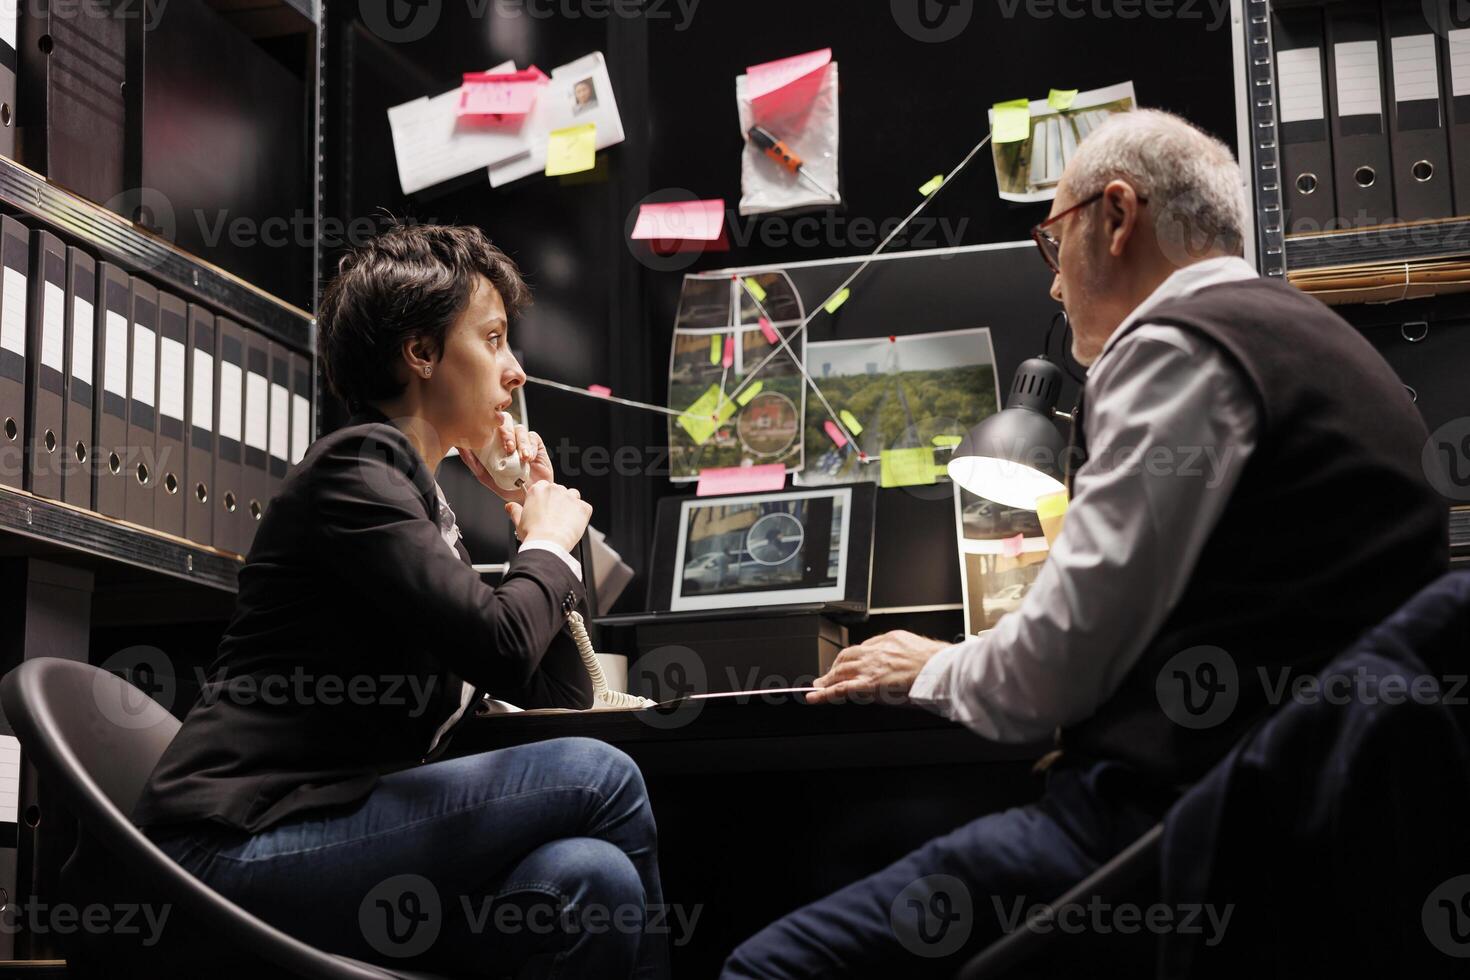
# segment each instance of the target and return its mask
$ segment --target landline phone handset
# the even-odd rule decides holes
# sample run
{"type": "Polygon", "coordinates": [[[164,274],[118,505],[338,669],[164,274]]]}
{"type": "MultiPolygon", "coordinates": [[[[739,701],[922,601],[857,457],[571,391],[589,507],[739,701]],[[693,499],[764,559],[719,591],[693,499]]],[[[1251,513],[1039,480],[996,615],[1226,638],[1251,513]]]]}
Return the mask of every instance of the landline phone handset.
{"type": "MultiPolygon", "coordinates": [[[[652,706],[657,702],[642,697],[609,689],[581,614],[574,609],[565,611],[566,620],[580,658],[590,677],[594,692],[594,707],[638,708],[652,706]]],[[[498,486],[508,492],[528,487],[530,475],[528,467],[518,454],[505,452],[498,436],[488,447],[477,455],[498,486]]],[[[584,575],[591,572],[584,569],[584,575]]]]}

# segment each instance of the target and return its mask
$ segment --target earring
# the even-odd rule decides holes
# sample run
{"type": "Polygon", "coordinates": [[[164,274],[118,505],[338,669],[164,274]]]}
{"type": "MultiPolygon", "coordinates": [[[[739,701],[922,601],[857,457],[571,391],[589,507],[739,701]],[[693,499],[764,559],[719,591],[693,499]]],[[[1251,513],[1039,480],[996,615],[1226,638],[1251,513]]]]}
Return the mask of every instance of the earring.
{"type": "Polygon", "coordinates": [[[424,375],[427,379],[431,374],[431,367],[425,366],[423,370],[424,375]]]}

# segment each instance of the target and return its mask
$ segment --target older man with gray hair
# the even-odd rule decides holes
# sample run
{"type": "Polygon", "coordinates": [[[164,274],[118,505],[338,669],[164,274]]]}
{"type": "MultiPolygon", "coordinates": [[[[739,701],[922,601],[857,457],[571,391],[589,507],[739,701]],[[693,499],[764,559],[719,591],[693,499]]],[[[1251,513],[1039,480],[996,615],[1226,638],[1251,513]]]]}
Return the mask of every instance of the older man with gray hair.
{"type": "Polygon", "coordinates": [[[1313,672],[1448,567],[1447,508],[1428,485],[1420,460],[1428,432],[1401,383],[1366,341],[1324,305],[1279,281],[1262,279],[1239,255],[1244,237],[1242,175],[1228,148],[1180,118],[1156,110],[1118,114],[1082,142],[1035,237],[1074,329],[1073,355],[1089,370],[1074,420],[1069,511],[1047,561],[1021,606],[984,634],[954,645],[897,630],[843,651],[809,699],[828,702],[888,691],[963,723],[988,739],[1021,742],[1058,735],[1039,803],[983,817],[925,845],[882,871],[786,916],[742,944],[726,962],[725,977],[949,976],[959,960],[1021,923],[1022,910],[1054,899],[1140,836],[1264,714],[1292,677],[1313,672]]]}

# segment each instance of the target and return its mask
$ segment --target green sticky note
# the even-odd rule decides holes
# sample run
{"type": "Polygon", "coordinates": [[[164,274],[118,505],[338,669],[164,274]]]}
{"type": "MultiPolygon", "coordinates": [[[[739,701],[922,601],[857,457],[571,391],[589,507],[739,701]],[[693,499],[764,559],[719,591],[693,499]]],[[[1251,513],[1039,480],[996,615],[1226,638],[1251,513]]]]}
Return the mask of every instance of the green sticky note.
{"type": "Polygon", "coordinates": [[[843,409],[839,414],[841,420],[851,434],[855,436],[862,434],[863,428],[857,419],[850,411],[843,409]]]}
{"type": "Polygon", "coordinates": [[[1030,134],[1030,120],[1029,99],[1018,99],[1005,102],[996,103],[993,107],[994,114],[992,127],[993,139],[995,143],[1019,142],[1028,139],[1030,134]]]}
{"type": "Polygon", "coordinates": [[[746,288],[757,301],[764,304],[767,294],[763,287],[756,281],[753,278],[747,277],[743,281],[746,288]]]}
{"type": "Polygon", "coordinates": [[[1050,89],[1048,97],[1048,104],[1053,110],[1064,111],[1070,108],[1080,90],[1062,90],[1050,89]]]}
{"type": "Polygon", "coordinates": [[[587,123],[550,132],[547,145],[545,175],[549,177],[576,173],[591,170],[595,167],[596,136],[594,123],[587,123]]]}
{"type": "Polygon", "coordinates": [[[850,296],[850,288],[844,288],[828,300],[824,307],[829,314],[835,313],[847,300],[850,296]]]}
{"type": "Polygon", "coordinates": [[[749,403],[763,388],[763,381],[757,380],[748,387],[737,396],[737,402],[742,407],[749,403]]]}
{"type": "Polygon", "coordinates": [[[925,446],[884,451],[880,452],[880,478],[882,487],[896,487],[920,485],[931,485],[935,482],[936,468],[933,449],[925,446]]]}
{"type": "Polygon", "coordinates": [[[935,435],[932,440],[933,444],[938,447],[953,447],[959,445],[963,437],[956,435],[935,435]]]}
{"type": "Polygon", "coordinates": [[[678,421],[699,446],[710,439],[716,430],[735,413],[737,406],[735,402],[726,397],[718,385],[712,384],[700,398],[679,416],[678,421]],[[718,411],[718,422],[715,417],[718,411]]]}
{"type": "Polygon", "coordinates": [[[722,336],[717,334],[710,337],[710,353],[709,357],[711,365],[717,365],[721,363],[722,357],[722,336]]]}
{"type": "Polygon", "coordinates": [[[948,463],[941,463],[935,465],[934,473],[936,480],[941,479],[948,478],[948,463]]]}
{"type": "Polygon", "coordinates": [[[944,175],[940,174],[935,176],[919,188],[919,192],[924,196],[930,196],[940,188],[944,182],[944,175]]]}

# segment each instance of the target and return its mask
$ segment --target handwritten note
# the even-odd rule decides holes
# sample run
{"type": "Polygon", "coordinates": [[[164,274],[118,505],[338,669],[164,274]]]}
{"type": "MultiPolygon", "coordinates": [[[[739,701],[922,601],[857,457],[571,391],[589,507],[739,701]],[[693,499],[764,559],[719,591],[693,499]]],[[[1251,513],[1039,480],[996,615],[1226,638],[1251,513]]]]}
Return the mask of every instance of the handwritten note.
{"type": "Polygon", "coordinates": [[[552,131],[548,136],[545,175],[549,177],[578,173],[593,169],[595,165],[596,129],[594,122],[552,131]]]}
{"type": "Polygon", "coordinates": [[[783,489],[786,479],[785,466],[780,463],[706,469],[701,470],[696,495],[703,496],[742,493],[764,492],[783,489]]]}

